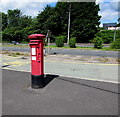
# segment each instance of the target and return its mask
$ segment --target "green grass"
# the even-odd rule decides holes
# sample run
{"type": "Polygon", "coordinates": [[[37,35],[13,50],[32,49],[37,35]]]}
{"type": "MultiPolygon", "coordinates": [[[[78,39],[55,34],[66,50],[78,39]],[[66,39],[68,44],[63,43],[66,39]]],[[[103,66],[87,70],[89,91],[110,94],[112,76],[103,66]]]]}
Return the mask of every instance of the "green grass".
{"type": "Polygon", "coordinates": [[[1,43],[11,43],[8,41],[1,41],[1,43]]]}
{"type": "MultiPolygon", "coordinates": [[[[21,41],[21,43],[25,44],[29,44],[28,43],[27,41],[21,41]]],[[[2,41],[2,43],[12,43],[9,41],[2,41]]]]}
{"type": "Polygon", "coordinates": [[[15,45],[11,44],[13,45],[1,45],[4,47],[29,47],[29,45],[15,45]]]}
{"type": "MultiPolygon", "coordinates": [[[[67,46],[61,47],[56,47],[55,45],[51,45],[49,46],[50,48],[54,48],[67,49],[79,49],[92,50],[98,50],[111,51],[119,51],[119,49],[112,49],[109,47],[103,47],[102,49],[98,49],[91,47],[81,47],[71,48],[67,46]]],[[[48,46],[44,46],[47,47],[48,48],[48,46]]]]}
{"type": "Polygon", "coordinates": [[[120,51],[119,49],[113,49],[109,47],[104,47],[100,50],[111,51],[120,51]]]}
{"type": "Polygon", "coordinates": [[[25,41],[23,41],[19,43],[25,44],[28,44],[30,42],[25,41]]]}
{"type": "MultiPolygon", "coordinates": [[[[54,45],[50,45],[49,47],[51,48],[55,48],[66,49],[95,49],[91,47],[82,47],[70,48],[69,46],[59,47],[58,47],[54,45]]],[[[44,46],[47,47],[48,49],[48,46],[44,46]]]]}

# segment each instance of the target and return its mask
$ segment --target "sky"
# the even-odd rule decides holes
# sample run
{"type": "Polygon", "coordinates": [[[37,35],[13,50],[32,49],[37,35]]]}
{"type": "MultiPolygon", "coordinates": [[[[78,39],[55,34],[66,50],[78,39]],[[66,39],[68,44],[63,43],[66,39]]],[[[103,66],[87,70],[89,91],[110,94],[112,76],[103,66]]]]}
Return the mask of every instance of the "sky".
{"type": "MultiPolygon", "coordinates": [[[[43,10],[48,3],[51,6],[55,6],[55,5],[57,1],[58,0],[18,0],[20,1],[16,0],[0,0],[0,11],[1,11],[5,13],[7,13],[8,8],[9,9],[13,10],[14,9],[20,9],[24,15],[28,15],[33,17],[37,16],[37,14],[43,10]]],[[[103,17],[101,18],[100,22],[101,22],[100,26],[102,26],[103,23],[112,23],[117,22],[119,16],[120,18],[120,4],[118,9],[118,3],[120,0],[96,0],[96,4],[99,4],[100,6],[100,8],[99,15],[103,17]]]]}

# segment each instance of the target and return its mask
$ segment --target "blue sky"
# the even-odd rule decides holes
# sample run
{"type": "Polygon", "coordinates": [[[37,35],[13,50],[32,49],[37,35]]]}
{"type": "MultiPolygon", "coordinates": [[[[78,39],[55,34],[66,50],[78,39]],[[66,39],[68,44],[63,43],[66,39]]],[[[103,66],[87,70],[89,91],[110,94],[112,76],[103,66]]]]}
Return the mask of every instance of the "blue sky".
{"type": "Polygon", "coordinates": [[[100,21],[102,23],[108,23],[119,22],[117,21],[120,16],[120,6],[118,6],[118,1],[116,0],[103,0],[98,3],[100,6],[99,16],[100,14],[102,17],[100,21]]]}
{"type": "MultiPolygon", "coordinates": [[[[19,0],[21,1],[13,0],[0,0],[0,11],[4,12],[6,13],[8,9],[15,9],[17,8],[21,10],[23,14],[32,16],[34,16],[32,17],[37,16],[37,14],[43,10],[47,4],[52,5],[50,6],[55,6],[55,5],[57,1],[58,0],[45,0],[45,2],[42,0],[43,1],[37,0],[19,0]]],[[[118,1],[120,0],[96,0],[96,4],[99,4],[100,6],[99,16],[100,14],[102,17],[100,21],[101,23],[101,27],[102,25],[102,23],[110,23],[117,22],[118,16],[119,18],[120,16],[120,8],[118,8],[118,1]],[[118,15],[119,13],[119,16],[118,15]]]]}

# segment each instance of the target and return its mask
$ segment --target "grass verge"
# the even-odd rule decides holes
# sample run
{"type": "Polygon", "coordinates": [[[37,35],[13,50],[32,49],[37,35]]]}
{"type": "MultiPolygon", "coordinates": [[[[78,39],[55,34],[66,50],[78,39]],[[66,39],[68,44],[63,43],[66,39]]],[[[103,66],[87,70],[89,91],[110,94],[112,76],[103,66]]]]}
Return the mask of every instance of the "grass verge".
{"type": "MultiPolygon", "coordinates": [[[[119,49],[112,49],[109,47],[103,47],[102,49],[98,49],[91,47],[81,47],[71,48],[68,46],[61,47],[57,47],[54,45],[50,45],[49,47],[52,48],[65,49],[77,49],[90,50],[97,50],[110,51],[120,51],[119,49]]],[[[48,47],[49,46],[45,46],[47,49],[48,47]]]]}
{"type": "Polygon", "coordinates": [[[1,45],[4,47],[29,47],[29,45],[15,45],[11,44],[13,45],[1,45]]]}

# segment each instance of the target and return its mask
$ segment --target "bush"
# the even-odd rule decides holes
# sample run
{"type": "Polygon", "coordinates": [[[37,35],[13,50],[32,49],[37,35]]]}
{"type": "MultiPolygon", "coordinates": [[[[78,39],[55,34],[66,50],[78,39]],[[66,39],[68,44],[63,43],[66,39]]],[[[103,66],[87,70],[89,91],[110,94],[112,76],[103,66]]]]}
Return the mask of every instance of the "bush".
{"type": "Polygon", "coordinates": [[[57,47],[63,47],[64,46],[65,36],[58,36],[57,38],[56,36],[55,42],[57,47]]]}
{"type": "MultiPolygon", "coordinates": [[[[98,31],[97,36],[102,38],[103,42],[104,43],[108,44],[112,42],[114,37],[114,32],[115,34],[114,30],[103,30],[99,32],[98,31]]],[[[116,30],[116,38],[119,38],[120,34],[120,31],[118,30],[116,30]]]]}
{"type": "Polygon", "coordinates": [[[76,38],[70,38],[69,42],[69,46],[72,48],[76,48],[76,38]]]}
{"type": "Polygon", "coordinates": [[[117,39],[111,43],[110,48],[115,49],[120,49],[120,39],[117,39]]]}
{"type": "Polygon", "coordinates": [[[94,45],[94,48],[100,49],[104,46],[102,45],[103,41],[101,37],[95,37],[93,41],[94,45]]]}

